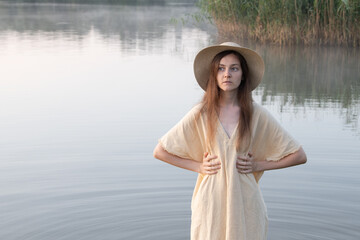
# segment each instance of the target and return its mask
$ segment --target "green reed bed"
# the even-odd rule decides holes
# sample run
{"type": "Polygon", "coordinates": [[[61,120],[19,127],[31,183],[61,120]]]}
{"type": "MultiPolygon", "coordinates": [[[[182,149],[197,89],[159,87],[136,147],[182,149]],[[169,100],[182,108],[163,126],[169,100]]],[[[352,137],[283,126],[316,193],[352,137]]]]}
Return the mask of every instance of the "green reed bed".
{"type": "Polygon", "coordinates": [[[258,40],[262,42],[272,42],[280,45],[301,43],[309,45],[315,44],[326,45],[343,45],[360,46],[360,0],[199,0],[200,6],[203,12],[209,15],[213,20],[221,35],[232,35],[240,38],[245,37],[258,40]]]}

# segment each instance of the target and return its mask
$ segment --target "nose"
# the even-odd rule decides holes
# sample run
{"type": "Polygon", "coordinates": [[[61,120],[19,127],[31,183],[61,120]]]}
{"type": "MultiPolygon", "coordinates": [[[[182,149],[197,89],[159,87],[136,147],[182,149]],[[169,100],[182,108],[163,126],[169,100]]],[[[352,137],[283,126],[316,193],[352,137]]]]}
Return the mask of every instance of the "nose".
{"type": "Polygon", "coordinates": [[[224,73],[224,78],[230,78],[231,76],[229,69],[226,69],[224,73]]]}

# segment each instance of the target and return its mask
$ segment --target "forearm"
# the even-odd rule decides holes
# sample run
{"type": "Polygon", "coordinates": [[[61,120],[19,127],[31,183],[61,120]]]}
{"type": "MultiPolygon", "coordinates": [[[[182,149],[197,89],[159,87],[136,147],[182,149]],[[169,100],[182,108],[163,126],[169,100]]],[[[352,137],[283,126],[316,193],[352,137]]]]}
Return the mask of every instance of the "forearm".
{"type": "Polygon", "coordinates": [[[159,143],[155,148],[153,153],[154,157],[165,162],[178,167],[192,171],[200,173],[201,169],[201,163],[194,160],[181,158],[172,154],[171,154],[164,150],[160,143],[159,143]]]}
{"type": "Polygon", "coordinates": [[[268,170],[279,169],[293,166],[306,163],[307,159],[306,155],[303,149],[301,148],[296,152],[291,154],[277,161],[270,161],[266,160],[258,161],[257,164],[257,171],[264,171],[268,170]]]}

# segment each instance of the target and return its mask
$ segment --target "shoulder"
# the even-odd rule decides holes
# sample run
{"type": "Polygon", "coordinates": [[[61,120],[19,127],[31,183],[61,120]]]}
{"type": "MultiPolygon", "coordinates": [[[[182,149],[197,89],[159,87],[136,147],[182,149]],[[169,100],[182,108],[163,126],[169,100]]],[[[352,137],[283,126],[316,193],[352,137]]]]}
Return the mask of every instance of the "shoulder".
{"type": "Polygon", "coordinates": [[[277,121],[267,109],[259,104],[255,102],[253,102],[253,121],[258,123],[259,124],[266,124],[270,122],[277,122],[277,121]]]}
{"type": "Polygon", "coordinates": [[[203,105],[202,103],[198,103],[190,109],[185,116],[185,117],[188,116],[186,117],[196,118],[202,115],[203,111],[203,105]]]}
{"type": "Polygon", "coordinates": [[[268,115],[270,114],[266,108],[257,103],[253,101],[253,115],[256,116],[264,115],[268,115]]]}
{"type": "Polygon", "coordinates": [[[203,103],[197,103],[196,105],[192,107],[192,109],[188,112],[194,113],[192,114],[197,114],[201,112],[203,108],[203,103]]]}
{"type": "Polygon", "coordinates": [[[182,122],[194,122],[200,118],[204,117],[202,116],[203,108],[203,104],[201,103],[199,103],[194,106],[186,113],[182,119],[182,122]]]}

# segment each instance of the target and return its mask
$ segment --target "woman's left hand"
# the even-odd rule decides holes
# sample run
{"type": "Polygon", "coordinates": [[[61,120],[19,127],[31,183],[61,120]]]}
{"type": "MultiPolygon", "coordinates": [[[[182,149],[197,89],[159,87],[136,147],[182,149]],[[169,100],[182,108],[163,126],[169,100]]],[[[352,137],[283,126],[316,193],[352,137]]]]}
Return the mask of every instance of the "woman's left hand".
{"type": "Polygon", "coordinates": [[[245,174],[254,172],[258,171],[257,168],[257,163],[258,162],[254,161],[252,153],[248,153],[248,155],[246,156],[238,156],[237,159],[236,163],[236,167],[239,173],[241,173],[245,174]]]}

